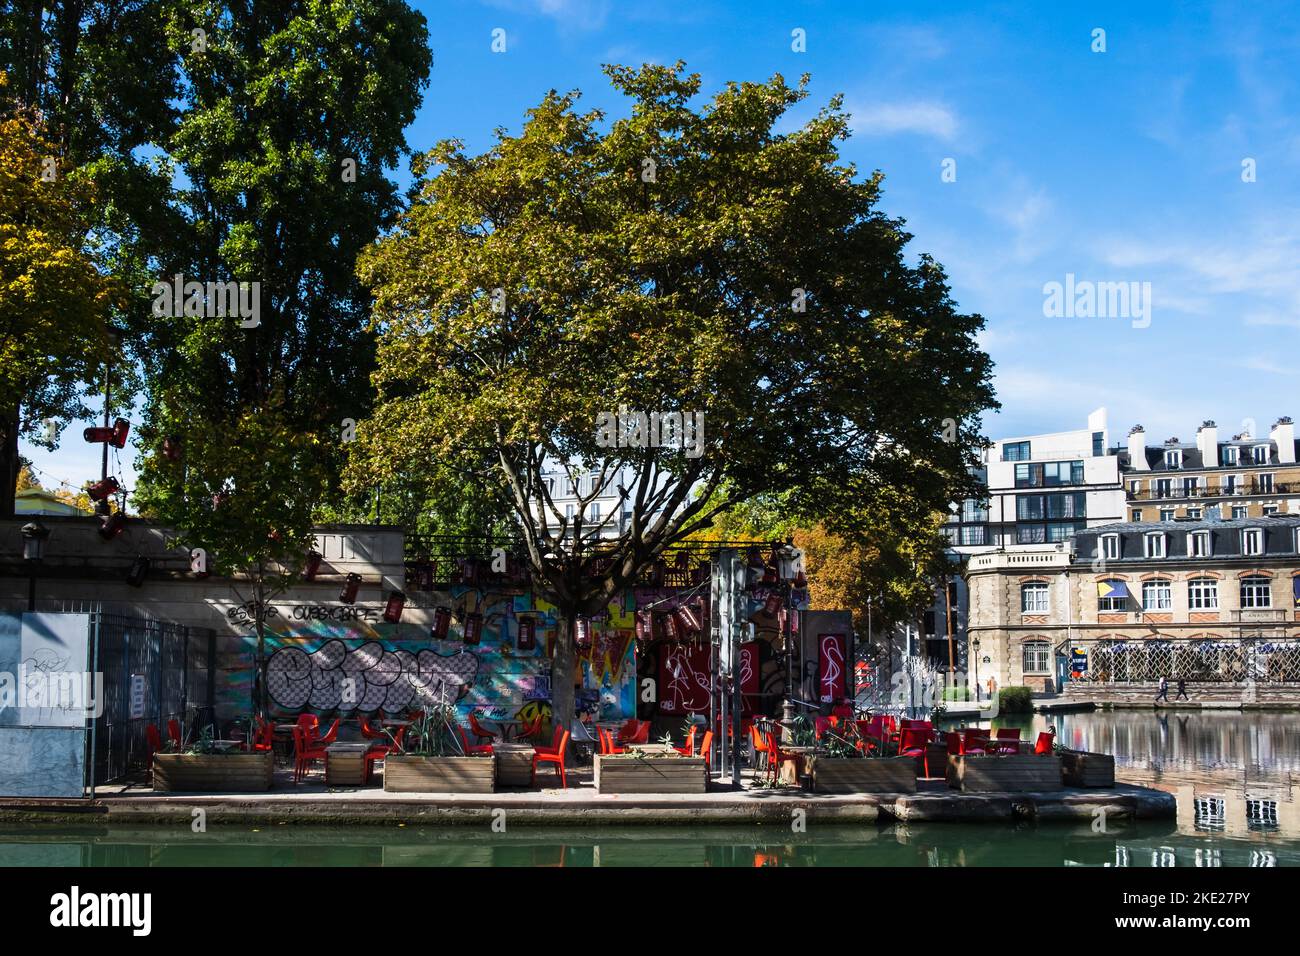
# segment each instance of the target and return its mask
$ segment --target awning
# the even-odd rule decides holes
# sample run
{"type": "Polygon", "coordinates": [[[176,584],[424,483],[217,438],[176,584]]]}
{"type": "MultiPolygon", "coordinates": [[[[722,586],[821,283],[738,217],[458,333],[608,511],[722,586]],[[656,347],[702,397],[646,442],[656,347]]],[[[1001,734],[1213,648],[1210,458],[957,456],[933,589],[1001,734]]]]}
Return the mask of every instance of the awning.
{"type": "Polygon", "coordinates": [[[1127,598],[1130,596],[1125,582],[1116,580],[1108,580],[1097,582],[1098,596],[1101,598],[1127,598]]]}

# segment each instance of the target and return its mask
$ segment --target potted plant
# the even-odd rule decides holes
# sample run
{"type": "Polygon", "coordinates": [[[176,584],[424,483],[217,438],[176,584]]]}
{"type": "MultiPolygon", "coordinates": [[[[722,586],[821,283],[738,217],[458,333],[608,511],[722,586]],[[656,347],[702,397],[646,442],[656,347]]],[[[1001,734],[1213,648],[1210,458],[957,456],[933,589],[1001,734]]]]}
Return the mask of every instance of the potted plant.
{"type": "Polygon", "coordinates": [[[855,722],[847,722],[839,726],[826,729],[817,743],[817,751],[808,761],[814,791],[828,793],[898,793],[915,792],[917,788],[917,762],[914,757],[899,757],[893,742],[869,740],[862,737],[855,722]]]}
{"type": "MultiPolygon", "coordinates": [[[[240,749],[218,746],[214,741],[214,729],[209,725],[203,729],[197,741],[186,750],[169,749],[155,753],[152,760],[152,783],[154,791],[183,792],[259,792],[271,789],[273,778],[273,756],[271,752],[250,753],[240,749]]],[[[173,747],[169,740],[167,748],[173,747]]]]}
{"type": "Polygon", "coordinates": [[[496,761],[492,755],[466,755],[456,728],[457,716],[454,706],[444,703],[427,705],[424,715],[408,726],[401,753],[389,753],[384,762],[384,790],[390,792],[491,793],[495,791],[496,761]]]}
{"type": "MultiPolygon", "coordinates": [[[[665,733],[660,740],[660,749],[650,750],[635,748],[620,754],[601,754],[594,757],[594,782],[598,793],[642,794],[647,793],[706,793],[710,776],[706,756],[687,756],[673,749],[672,735],[665,733]]],[[[686,725],[687,731],[693,725],[689,720],[686,725]]]]}

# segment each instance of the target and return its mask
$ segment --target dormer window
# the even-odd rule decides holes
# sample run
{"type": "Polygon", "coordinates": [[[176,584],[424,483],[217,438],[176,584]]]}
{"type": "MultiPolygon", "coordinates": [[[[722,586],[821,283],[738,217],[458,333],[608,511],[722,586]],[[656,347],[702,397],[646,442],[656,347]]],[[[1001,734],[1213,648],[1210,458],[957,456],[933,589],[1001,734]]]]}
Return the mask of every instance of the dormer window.
{"type": "Polygon", "coordinates": [[[1256,528],[1249,528],[1242,531],[1242,554],[1247,555],[1259,555],[1263,553],[1263,546],[1264,542],[1262,529],[1256,528]]]}
{"type": "Polygon", "coordinates": [[[1106,534],[1100,536],[1100,555],[1105,559],[1110,559],[1112,560],[1120,558],[1120,540],[1118,534],[1106,534]]]}
{"type": "Polygon", "coordinates": [[[1231,467],[1238,465],[1238,448],[1235,446],[1223,446],[1221,456],[1221,462],[1223,466],[1231,467]]]}
{"type": "Polygon", "coordinates": [[[1165,541],[1166,535],[1162,532],[1147,533],[1144,537],[1145,543],[1145,556],[1149,558],[1163,558],[1166,553],[1165,541]]]}
{"type": "Polygon", "coordinates": [[[1187,554],[1192,557],[1208,557],[1211,553],[1211,540],[1209,531],[1189,532],[1187,554]]]}
{"type": "Polygon", "coordinates": [[[1267,464],[1269,460],[1269,445],[1256,445],[1253,450],[1253,460],[1255,464],[1267,464]]]}
{"type": "Polygon", "coordinates": [[[1181,467],[1182,459],[1182,453],[1181,449],[1167,449],[1164,454],[1165,467],[1169,469],[1177,469],[1181,467]]]}

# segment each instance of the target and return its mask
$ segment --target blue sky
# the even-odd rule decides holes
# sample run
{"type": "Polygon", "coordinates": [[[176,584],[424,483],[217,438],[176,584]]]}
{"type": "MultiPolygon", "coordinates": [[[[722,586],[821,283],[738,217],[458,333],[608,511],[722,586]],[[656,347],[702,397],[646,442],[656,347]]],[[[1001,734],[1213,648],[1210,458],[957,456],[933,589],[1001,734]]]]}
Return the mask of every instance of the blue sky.
{"type": "MultiPolygon", "coordinates": [[[[842,150],[864,172],[885,172],[884,211],[907,219],[914,253],[931,252],[946,268],[959,306],[989,320],[982,342],[996,363],[995,384],[1004,409],[985,423],[990,437],[1084,427],[1088,410],[1107,406],[1113,441],[1141,421],[1152,438],[1190,437],[1202,419],[1213,418],[1228,435],[1250,419],[1264,432],[1279,414],[1300,415],[1300,82],[1300,14],[1284,3],[1039,3],[1005,4],[613,0],[441,0],[414,4],[428,17],[434,66],[425,102],[407,138],[416,150],[453,135],[475,150],[488,147],[495,127],[518,131],[524,111],[550,89],[582,89],[583,103],[619,114],[624,108],[599,71],[601,63],[686,62],[711,92],[726,82],[811,73],[811,95],[794,118],[808,117],[834,94],[843,92],[856,134],[842,150]],[[1068,276],[1090,281],[1151,283],[1150,325],[1123,318],[1045,318],[1043,285],[1068,276]],[[807,52],[792,52],[791,30],[806,30],[807,52]],[[506,53],[492,53],[492,30],[506,30],[506,53]],[[940,177],[946,159],[956,160],[956,181],[940,177]],[[1105,52],[1092,52],[1097,28],[1105,30],[1105,52]],[[1243,182],[1244,160],[1254,160],[1255,182],[1243,182]]],[[[46,473],[81,481],[98,473],[98,454],[81,442],[78,426],[54,455],[25,448],[46,473]]]]}

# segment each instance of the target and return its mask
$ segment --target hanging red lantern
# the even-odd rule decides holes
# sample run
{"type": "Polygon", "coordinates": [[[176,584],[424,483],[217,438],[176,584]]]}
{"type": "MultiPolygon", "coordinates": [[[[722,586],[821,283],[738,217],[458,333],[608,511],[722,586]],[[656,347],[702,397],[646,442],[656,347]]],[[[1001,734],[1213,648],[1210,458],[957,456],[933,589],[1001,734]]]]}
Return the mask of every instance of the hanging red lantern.
{"type": "Polygon", "coordinates": [[[124,448],[125,446],[130,426],[128,421],[122,418],[116,418],[114,423],[108,443],[114,447],[120,449],[124,448]]]}
{"type": "Polygon", "coordinates": [[[86,490],[87,495],[94,501],[103,501],[121,489],[116,477],[110,476],[99,481],[89,485],[86,490]]]}
{"type": "Polygon", "coordinates": [[[179,438],[168,437],[164,439],[162,446],[162,453],[169,461],[178,461],[181,456],[181,447],[179,438]]]}
{"type": "Polygon", "coordinates": [[[310,582],[314,581],[320,569],[323,559],[323,555],[315,550],[310,550],[307,554],[303,574],[304,580],[310,582]]]}
{"type": "Polygon", "coordinates": [[[347,576],[339,597],[340,602],[348,605],[355,603],[358,593],[361,580],[361,575],[354,573],[349,573],[347,576]]]}
{"type": "Polygon", "coordinates": [[[672,641],[678,641],[681,637],[681,628],[679,623],[675,614],[667,613],[662,615],[663,632],[667,640],[672,641]]]}
{"type": "Polygon", "coordinates": [[[446,640],[451,619],[451,613],[450,609],[444,606],[440,606],[435,609],[433,621],[431,628],[431,640],[446,640]]]}
{"type": "Polygon", "coordinates": [[[775,617],[778,613],[782,605],[782,598],[779,592],[771,592],[768,596],[765,602],[764,610],[765,614],[771,617],[775,617]]]}
{"type": "Polygon", "coordinates": [[[101,443],[108,442],[113,438],[114,430],[112,427],[104,426],[96,426],[83,429],[83,437],[86,442],[93,443],[101,443]]]}
{"type": "Polygon", "coordinates": [[[136,557],[128,574],[127,579],[127,584],[132,587],[137,588],[142,587],[151,565],[150,559],[142,555],[136,557]]]}
{"type": "Polygon", "coordinates": [[[653,639],[653,624],[650,612],[642,611],[638,611],[635,617],[635,628],[636,640],[642,643],[647,643],[653,639]]]}
{"type": "Polygon", "coordinates": [[[464,625],[464,644],[477,645],[480,641],[484,619],[482,614],[477,612],[467,615],[464,625]]]}
{"type": "Polygon", "coordinates": [[[533,650],[536,646],[536,620],[532,617],[519,618],[518,625],[517,649],[522,650],[533,650]]]}
{"type": "Polygon", "coordinates": [[[97,532],[106,540],[110,540],[114,538],[124,530],[126,525],[126,516],[121,512],[115,512],[113,514],[101,517],[100,527],[97,532]]]}
{"type": "Polygon", "coordinates": [[[399,590],[394,590],[390,595],[386,603],[385,609],[383,613],[383,618],[386,622],[394,624],[400,622],[405,602],[405,594],[399,590]]]}
{"type": "Polygon", "coordinates": [[[701,629],[699,618],[691,606],[683,604],[676,609],[674,615],[684,635],[688,635],[700,633],[701,629]]]}

